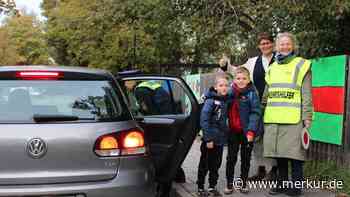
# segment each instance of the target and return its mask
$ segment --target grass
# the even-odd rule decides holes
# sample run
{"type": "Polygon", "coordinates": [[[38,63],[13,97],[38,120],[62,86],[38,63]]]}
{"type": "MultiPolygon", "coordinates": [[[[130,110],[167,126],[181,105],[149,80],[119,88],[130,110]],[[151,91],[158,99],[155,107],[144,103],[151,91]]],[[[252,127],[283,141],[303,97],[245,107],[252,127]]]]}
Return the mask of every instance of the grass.
{"type": "Polygon", "coordinates": [[[304,176],[310,180],[323,181],[331,181],[332,185],[329,185],[333,188],[334,184],[335,186],[336,181],[340,181],[343,183],[342,188],[338,189],[336,189],[337,193],[345,193],[349,195],[350,195],[350,169],[348,168],[343,168],[339,167],[333,162],[311,161],[309,161],[305,163],[304,170],[304,176]]]}

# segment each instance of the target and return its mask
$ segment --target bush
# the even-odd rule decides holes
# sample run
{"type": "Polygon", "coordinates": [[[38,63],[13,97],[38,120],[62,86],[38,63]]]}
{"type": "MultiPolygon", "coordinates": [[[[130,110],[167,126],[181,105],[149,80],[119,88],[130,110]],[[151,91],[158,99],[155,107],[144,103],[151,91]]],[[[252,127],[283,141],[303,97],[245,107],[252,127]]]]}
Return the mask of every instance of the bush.
{"type": "Polygon", "coordinates": [[[350,194],[350,169],[337,166],[334,162],[320,161],[309,161],[305,163],[304,172],[305,177],[312,180],[319,181],[342,181],[343,184],[341,189],[338,188],[336,192],[339,193],[343,193],[350,194]]]}

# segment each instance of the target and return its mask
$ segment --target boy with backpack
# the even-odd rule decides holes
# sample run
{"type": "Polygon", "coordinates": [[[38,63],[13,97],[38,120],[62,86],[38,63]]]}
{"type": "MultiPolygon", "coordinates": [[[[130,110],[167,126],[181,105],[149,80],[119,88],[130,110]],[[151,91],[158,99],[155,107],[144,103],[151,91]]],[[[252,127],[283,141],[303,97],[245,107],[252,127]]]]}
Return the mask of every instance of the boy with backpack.
{"type": "Polygon", "coordinates": [[[223,147],[226,142],[226,135],[228,131],[227,113],[228,105],[228,92],[229,86],[227,78],[223,75],[218,75],[215,80],[215,86],[210,88],[208,92],[205,95],[205,99],[203,108],[201,112],[200,123],[203,132],[202,143],[200,148],[201,152],[200,160],[198,168],[198,178],[197,182],[198,188],[198,194],[200,197],[213,196],[218,197],[222,196],[216,187],[218,178],[219,176],[218,171],[222,163],[223,147]],[[209,186],[208,193],[204,190],[205,178],[209,170],[209,186]]]}
{"type": "Polygon", "coordinates": [[[235,75],[231,89],[233,98],[229,105],[229,111],[228,113],[230,130],[227,135],[228,149],[226,169],[226,176],[227,184],[224,193],[230,195],[233,191],[234,171],[237,160],[238,153],[240,148],[241,160],[241,173],[240,177],[242,182],[240,189],[240,193],[248,193],[248,189],[246,183],[248,176],[250,165],[251,155],[253,147],[253,138],[258,135],[262,128],[260,102],[255,86],[251,83],[249,70],[244,67],[238,67],[235,71],[235,75]]]}

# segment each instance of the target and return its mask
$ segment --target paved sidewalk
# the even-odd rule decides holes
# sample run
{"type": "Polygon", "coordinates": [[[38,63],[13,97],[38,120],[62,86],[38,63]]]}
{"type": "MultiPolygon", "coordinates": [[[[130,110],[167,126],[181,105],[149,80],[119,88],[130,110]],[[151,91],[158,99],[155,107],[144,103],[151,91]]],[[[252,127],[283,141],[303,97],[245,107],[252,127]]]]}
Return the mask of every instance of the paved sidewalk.
{"type": "MultiPolygon", "coordinates": [[[[196,193],[197,189],[196,185],[197,173],[197,168],[200,156],[200,152],[199,148],[200,144],[200,140],[196,139],[192,147],[183,164],[183,167],[186,175],[186,179],[187,183],[181,184],[176,184],[174,185],[177,195],[181,197],[188,197],[197,196],[196,193]]],[[[247,197],[252,197],[271,196],[268,194],[268,190],[258,189],[253,190],[249,190],[251,191],[247,194],[242,194],[237,191],[230,195],[224,195],[224,196],[247,197]]],[[[219,190],[222,194],[225,187],[225,181],[226,151],[225,147],[223,159],[223,163],[219,171],[220,177],[219,176],[218,186],[217,186],[219,190]]],[[[316,190],[305,190],[303,196],[308,197],[334,197],[336,194],[328,191],[316,190]]],[[[236,165],[235,174],[236,178],[240,173],[240,160],[239,158],[236,165]]],[[[257,166],[254,165],[254,161],[251,161],[251,165],[250,174],[255,174],[257,166]]],[[[287,195],[277,195],[277,197],[284,197],[287,195]]]]}

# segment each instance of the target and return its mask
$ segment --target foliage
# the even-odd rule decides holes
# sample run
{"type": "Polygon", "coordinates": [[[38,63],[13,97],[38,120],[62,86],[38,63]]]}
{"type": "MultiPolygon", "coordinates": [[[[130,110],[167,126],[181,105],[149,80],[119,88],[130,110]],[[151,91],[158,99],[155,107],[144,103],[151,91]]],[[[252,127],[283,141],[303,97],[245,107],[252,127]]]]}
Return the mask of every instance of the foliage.
{"type": "Polygon", "coordinates": [[[278,32],[288,31],[295,34],[300,42],[301,55],[309,58],[313,57],[346,53],[350,45],[349,25],[350,25],[350,0],[332,0],[318,1],[314,0],[302,1],[276,0],[263,0],[259,1],[253,0],[248,1],[238,0],[225,0],[209,1],[203,0],[199,1],[183,0],[178,0],[182,12],[184,16],[196,17],[196,13],[199,19],[202,23],[201,27],[207,29],[205,33],[206,36],[216,35],[215,40],[223,39],[220,45],[221,49],[228,49],[234,56],[238,57],[237,62],[240,56],[246,58],[244,53],[252,56],[256,47],[256,36],[258,32],[266,31],[272,33],[275,37],[278,32]],[[236,46],[236,49],[244,48],[244,50],[234,51],[230,46],[236,46]],[[232,39],[238,41],[232,43],[232,39]]]}
{"type": "Polygon", "coordinates": [[[10,40],[8,32],[2,28],[0,28],[0,64],[3,65],[14,65],[18,59],[20,59],[19,55],[16,52],[16,47],[10,43],[10,40]]]}
{"type": "Polygon", "coordinates": [[[44,0],[43,4],[44,14],[47,18],[47,32],[50,49],[50,54],[59,64],[100,67],[110,69],[114,71],[129,68],[134,65],[138,67],[152,69],[148,65],[183,63],[215,63],[223,52],[230,54],[234,62],[242,63],[247,57],[256,53],[256,36],[258,32],[267,31],[275,35],[279,32],[288,31],[296,34],[301,44],[300,54],[309,58],[324,55],[330,55],[344,53],[350,46],[350,34],[347,33],[350,27],[350,0],[328,0],[322,1],[310,0],[306,1],[270,0],[218,0],[214,1],[204,0],[172,0],[168,1],[156,0],[93,0],[88,1],[80,0],[44,0]]]}
{"type": "Polygon", "coordinates": [[[265,11],[257,16],[257,24],[262,24],[256,27],[261,30],[266,29],[266,28],[275,34],[282,31],[289,31],[297,35],[300,46],[300,53],[308,58],[328,55],[342,54],[346,53],[350,46],[350,35],[345,32],[349,32],[350,18],[350,0],[333,0],[317,1],[315,0],[303,1],[269,0],[265,0],[258,8],[265,11]]]}
{"type": "Polygon", "coordinates": [[[16,5],[14,1],[15,0],[0,0],[0,14],[16,14],[17,12],[16,8],[15,10],[16,5]]]}
{"type": "Polygon", "coordinates": [[[321,161],[309,161],[305,163],[304,172],[304,176],[310,180],[321,181],[332,181],[336,180],[338,181],[342,181],[343,184],[341,189],[340,189],[335,192],[341,192],[345,193],[350,194],[350,172],[349,168],[344,167],[340,168],[333,162],[321,161]]]}
{"type": "Polygon", "coordinates": [[[132,65],[136,62],[145,65],[152,62],[154,54],[154,48],[151,44],[152,36],[145,31],[146,25],[143,25],[143,19],[135,18],[135,10],[128,10],[133,5],[132,1],[90,0],[92,1],[76,0],[59,1],[59,7],[51,7],[53,1],[44,1],[43,7],[47,10],[45,13],[48,18],[48,41],[52,49],[51,53],[54,59],[60,64],[80,66],[86,66],[99,67],[114,70],[132,65]],[[132,58],[137,56],[137,60],[132,58]],[[134,43],[137,47],[133,47],[134,43]]]}
{"type": "Polygon", "coordinates": [[[12,65],[19,64],[23,65],[44,64],[49,64],[49,56],[47,50],[47,46],[44,32],[42,30],[41,23],[33,16],[13,16],[6,19],[5,23],[0,28],[0,63],[3,65],[12,65]]]}

